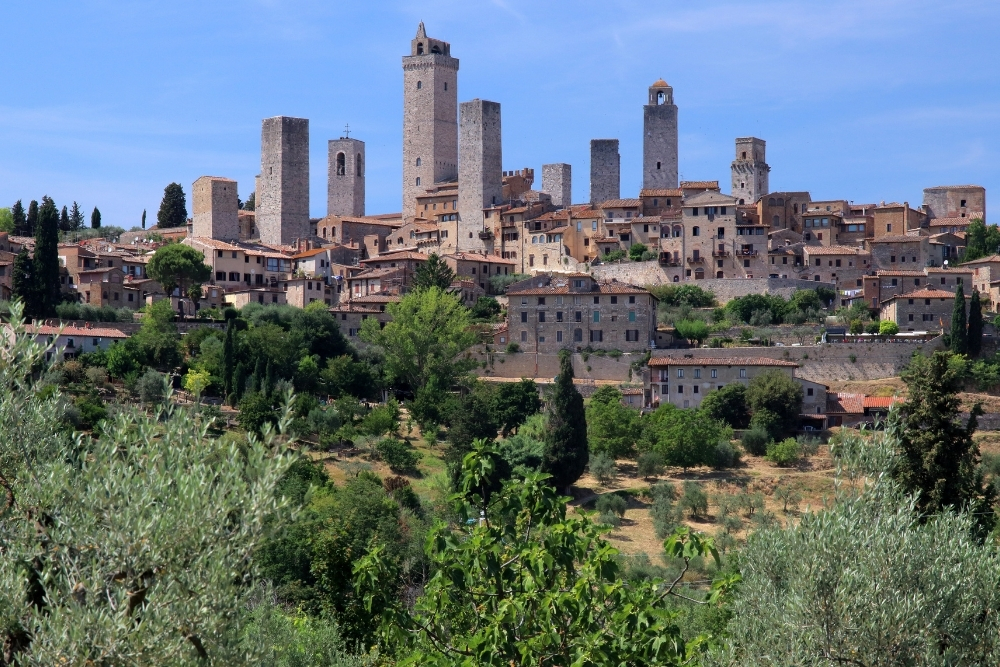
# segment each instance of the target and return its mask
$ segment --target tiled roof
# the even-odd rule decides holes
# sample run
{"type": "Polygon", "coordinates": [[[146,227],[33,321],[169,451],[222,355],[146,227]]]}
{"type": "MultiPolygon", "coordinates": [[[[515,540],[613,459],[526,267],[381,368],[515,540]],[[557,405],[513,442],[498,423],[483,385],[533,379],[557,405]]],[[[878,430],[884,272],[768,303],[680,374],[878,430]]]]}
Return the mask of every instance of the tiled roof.
{"type": "Polygon", "coordinates": [[[847,246],[807,246],[804,251],[810,255],[868,255],[870,253],[860,248],[847,246]]]}
{"type": "Polygon", "coordinates": [[[896,235],[887,235],[885,236],[867,240],[870,244],[883,243],[906,243],[919,242],[923,237],[918,236],[896,235]]]}
{"type": "Polygon", "coordinates": [[[679,189],[640,189],[640,198],[649,197],[679,197],[683,195],[683,191],[679,189]]]}
{"type": "Polygon", "coordinates": [[[403,272],[405,267],[386,267],[384,268],[377,268],[367,269],[347,278],[349,281],[366,279],[379,278],[390,275],[403,272]]]}
{"type": "Polygon", "coordinates": [[[947,268],[939,267],[927,267],[925,270],[928,274],[932,273],[939,274],[953,274],[957,276],[971,275],[973,272],[973,268],[967,268],[963,267],[951,267],[947,268]]]}
{"type": "Polygon", "coordinates": [[[351,298],[347,303],[355,304],[362,303],[385,303],[398,302],[402,299],[399,295],[383,294],[368,294],[370,295],[355,297],[351,298]]]}
{"type": "Polygon", "coordinates": [[[955,217],[951,218],[937,218],[930,221],[929,226],[933,227],[954,226],[967,226],[972,222],[972,218],[964,217],[955,217]]]}
{"type": "Polygon", "coordinates": [[[623,396],[636,395],[643,395],[643,389],[638,387],[627,387],[618,389],[623,396]]]}
{"type": "Polygon", "coordinates": [[[719,181],[680,181],[680,188],[682,191],[686,189],[715,189],[719,188],[719,181]]]}
{"type": "Polygon", "coordinates": [[[886,397],[864,396],[863,401],[863,408],[884,408],[886,409],[892,407],[894,404],[903,402],[906,400],[901,397],[894,396],[886,397]]]}
{"type": "Polygon", "coordinates": [[[633,223],[660,223],[662,220],[661,216],[654,215],[648,216],[641,215],[637,217],[631,219],[633,223]]]}
{"type": "Polygon", "coordinates": [[[931,288],[925,288],[902,294],[893,296],[886,300],[909,298],[931,298],[954,299],[955,295],[954,293],[948,291],[931,288]]]}
{"type": "Polygon", "coordinates": [[[444,255],[443,257],[448,257],[463,261],[472,261],[486,263],[494,263],[515,265],[515,262],[497,255],[489,255],[481,253],[467,252],[459,252],[444,255]]]}
{"type": "Polygon", "coordinates": [[[421,261],[427,261],[429,257],[428,255],[410,250],[401,250],[397,251],[389,251],[381,253],[379,255],[360,261],[362,265],[380,261],[392,261],[409,259],[421,261]]]}
{"type": "Polygon", "coordinates": [[[315,249],[308,250],[292,255],[292,259],[301,259],[311,257],[326,252],[326,248],[313,248],[315,249]]]}
{"type": "Polygon", "coordinates": [[[966,262],[963,262],[961,266],[968,266],[978,264],[984,264],[989,263],[1000,262],[1000,254],[995,254],[990,256],[980,258],[966,262]]]}
{"type": "Polygon", "coordinates": [[[841,393],[827,393],[827,414],[864,414],[864,394],[841,393]]]}
{"type": "Polygon", "coordinates": [[[507,294],[510,296],[533,295],[543,296],[547,295],[590,294],[648,294],[648,291],[642,288],[618,282],[610,282],[608,283],[594,283],[594,289],[586,292],[572,291],[568,285],[549,285],[538,287],[531,286],[516,290],[508,290],[507,294]]]}
{"type": "Polygon", "coordinates": [[[603,209],[610,208],[616,208],[639,207],[642,205],[641,199],[616,199],[602,202],[598,205],[603,209]]]}
{"type": "Polygon", "coordinates": [[[926,274],[922,271],[894,270],[876,270],[876,276],[903,277],[924,277],[926,274]]]}
{"type": "MultiPolygon", "coordinates": [[[[84,327],[68,325],[62,328],[62,335],[67,336],[99,337],[118,338],[128,338],[129,335],[117,329],[105,327],[94,327],[90,328],[84,327]]],[[[25,325],[25,331],[30,334],[43,335],[58,335],[60,332],[60,326],[44,325],[25,325]]]]}
{"type": "Polygon", "coordinates": [[[678,358],[666,356],[651,358],[647,365],[652,367],[661,366],[675,366],[679,365],[690,366],[762,366],[785,367],[797,367],[798,363],[765,357],[712,357],[698,358],[690,357],[678,358]]]}

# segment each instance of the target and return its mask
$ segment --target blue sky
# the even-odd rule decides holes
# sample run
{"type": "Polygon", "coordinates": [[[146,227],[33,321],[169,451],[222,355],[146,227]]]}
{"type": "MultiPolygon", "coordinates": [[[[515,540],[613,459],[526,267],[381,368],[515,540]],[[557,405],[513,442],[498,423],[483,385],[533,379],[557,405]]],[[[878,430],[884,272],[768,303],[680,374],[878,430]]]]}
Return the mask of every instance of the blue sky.
{"type": "Polygon", "coordinates": [[[256,0],[143,2],[134,0],[8,0],[0,4],[4,43],[0,74],[0,206],[49,194],[60,206],[77,199],[87,212],[99,205],[106,225],[135,226],[146,208],[152,225],[165,184],[177,180],[189,194],[192,181],[205,174],[235,178],[245,199],[259,169],[260,120],[273,115],[305,116],[311,120],[311,212],[325,215],[326,139],[339,137],[346,122],[367,145],[368,213],[400,211],[402,62],[420,19],[432,37],[449,41],[460,62],[459,99],[484,98],[502,103],[504,169],[539,168],[543,162],[570,162],[574,168],[574,201],[586,200],[590,138],[621,139],[623,197],[637,194],[641,178],[641,109],[648,85],[661,76],[673,86],[680,116],[680,172],[684,180],[719,179],[727,192],[734,137],[752,135],[766,139],[772,190],[810,190],[814,199],[843,198],[858,202],[921,201],[921,189],[934,185],[974,183],[987,187],[988,217],[1000,222],[1000,162],[989,151],[1000,149],[1000,3],[867,0],[725,2],[453,0],[433,1],[256,0]]]}

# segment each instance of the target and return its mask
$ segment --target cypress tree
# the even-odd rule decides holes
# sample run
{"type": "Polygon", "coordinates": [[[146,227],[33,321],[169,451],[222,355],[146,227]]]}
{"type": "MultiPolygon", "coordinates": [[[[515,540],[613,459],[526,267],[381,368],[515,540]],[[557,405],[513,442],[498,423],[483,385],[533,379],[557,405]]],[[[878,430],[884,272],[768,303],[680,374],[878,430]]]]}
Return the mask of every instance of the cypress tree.
{"type": "Polygon", "coordinates": [[[58,244],[59,214],[52,199],[44,196],[40,207],[36,225],[34,259],[34,277],[37,314],[42,317],[47,317],[55,314],[55,307],[61,301],[59,273],[58,244]]]}
{"type": "Polygon", "coordinates": [[[562,353],[560,357],[560,371],[547,406],[548,428],[545,438],[545,449],[542,470],[552,476],[552,483],[557,489],[568,491],[569,487],[580,478],[586,468],[589,458],[586,421],[583,398],[573,383],[574,375],[570,353],[562,353]]]}
{"type": "Polygon", "coordinates": [[[75,230],[83,227],[84,217],[77,202],[75,200],[70,209],[69,215],[71,224],[71,228],[75,230]]]}
{"type": "Polygon", "coordinates": [[[967,324],[965,305],[964,290],[962,283],[959,282],[955,294],[955,298],[953,312],[951,320],[950,339],[950,346],[952,351],[956,354],[967,354],[968,350],[968,336],[966,328],[967,324]]]}
{"type": "Polygon", "coordinates": [[[271,395],[275,388],[277,382],[277,378],[273,363],[269,360],[266,367],[265,381],[265,385],[261,390],[267,395],[271,395]]]}
{"type": "Polygon", "coordinates": [[[185,226],[187,221],[186,198],[182,186],[177,183],[172,183],[165,187],[163,198],[157,216],[157,224],[160,229],[185,226]]]}
{"type": "Polygon", "coordinates": [[[234,364],[235,361],[234,356],[234,336],[233,321],[229,320],[227,324],[223,350],[223,380],[225,395],[236,392],[236,390],[233,386],[234,364]]]}
{"type": "Polygon", "coordinates": [[[144,231],[146,227],[146,221],[147,213],[145,209],[144,209],[142,214],[141,223],[141,227],[144,231]]]}
{"type": "Polygon", "coordinates": [[[37,316],[35,289],[35,283],[33,275],[33,264],[26,247],[22,247],[15,259],[12,272],[12,293],[14,300],[20,300],[24,307],[24,317],[29,318],[37,316]]]}
{"type": "Polygon", "coordinates": [[[63,206],[60,214],[59,221],[59,230],[64,231],[69,231],[72,229],[67,207],[63,206]]]}
{"type": "Polygon", "coordinates": [[[234,369],[231,393],[235,396],[237,400],[243,396],[246,380],[247,370],[244,362],[239,362],[234,369]]]}
{"type": "Polygon", "coordinates": [[[968,319],[967,340],[968,355],[973,358],[978,357],[982,348],[983,326],[982,308],[978,289],[974,288],[970,299],[968,319]]]}
{"type": "Polygon", "coordinates": [[[98,208],[95,206],[92,213],[91,218],[91,228],[95,229],[99,229],[101,226],[101,214],[98,208]]]}
{"type": "Polygon", "coordinates": [[[32,200],[29,204],[29,206],[26,218],[26,223],[23,235],[28,236],[34,236],[38,215],[38,201],[32,200]]]}
{"type": "Polygon", "coordinates": [[[26,226],[26,215],[21,200],[17,200],[11,209],[14,231],[14,235],[24,235],[26,226]]]}

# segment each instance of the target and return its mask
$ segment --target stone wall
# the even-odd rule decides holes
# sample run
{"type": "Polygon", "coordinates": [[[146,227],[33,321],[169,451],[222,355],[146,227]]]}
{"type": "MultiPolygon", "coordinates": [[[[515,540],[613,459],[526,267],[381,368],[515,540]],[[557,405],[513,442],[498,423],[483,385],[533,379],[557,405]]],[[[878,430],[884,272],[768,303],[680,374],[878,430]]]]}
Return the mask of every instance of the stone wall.
{"type": "Polygon", "coordinates": [[[619,139],[596,139],[591,141],[590,188],[590,204],[597,204],[601,202],[620,198],[620,164],[619,139]]]}
{"type": "Polygon", "coordinates": [[[643,170],[643,189],[676,189],[678,184],[678,108],[672,101],[659,104],[644,105],[643,170]]]}
{"type": "Polygon", "coordinates": [[[239,241],[239,207],[236,181],[224,178],[204,176],[196,180],[192,187],[192,220],[193,236],[228,241],[239,241]]]}
{"type": "MultiPolygon", "coordinates": [[[[543,380],[552,380],[559,372],[559,354],[510,353],[490,351],[480,348],[474,354],[481,364],[477,371],[478,375],[508,378],[527,378],[543,380]],[[482,363],[487,364],[484,369],[482,363]]],[[[583,380],[625,382],[631,381],[631,363],[646,358],[644,353],[625,353],[618,357],[604,356],[589,354],[585,360],[583,353],[572,354],[575,378],[583,380]]],[[[640,377],[637,373],[634,381],[638,382],[640,377]]]]}
{"type": "Polygon", "coordinates": [[[266,119],[262,122],[261,159],[261,171],[256,198],[256,224],[262,244],[293,244],[298,239],[311,237],[311,228],[309,214],[309,120],[280,116],[266,119]]]}
{"type": "Polygon", "coordinates": [[[336,140],[328,140],[328,215],[361,217],[365,215],[365,145],[363,141],[342,137],[336,140]]]}
{"type": "Polygon", "coordinates": [[[572,166],[564,163],[542,164],[542,186],[541,191],[551,196],[553,205],[557,207],[569,207],[572,203],[572,166]]]}
{"type": "Polygon", "coordinates": [[[502,203],[503,189],[503,179],[501,141],[501,107],[499,103],[477,99],[460,103],[459,138],[458,220],[455,248],[462,251],[486,252],[484,241],[478,236],[484,229],[483,208],[502,203]]]}

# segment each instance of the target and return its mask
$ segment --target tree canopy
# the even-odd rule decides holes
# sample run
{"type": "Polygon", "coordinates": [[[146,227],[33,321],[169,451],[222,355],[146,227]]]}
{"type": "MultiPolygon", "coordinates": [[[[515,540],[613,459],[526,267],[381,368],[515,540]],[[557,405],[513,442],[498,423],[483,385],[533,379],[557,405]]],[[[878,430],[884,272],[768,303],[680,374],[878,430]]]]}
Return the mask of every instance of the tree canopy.
{"type": "Polygon", "coordinates": [[[622,393],[614,386],[603,386],[591,396],[586,412],[587,433],[591,453],[604,453],[614,458],[621,458],[634,454],[642,433],[638,411],[625,406],[621,403],[622,393]]]}
{"type": "Polygon", "coordinates": [[[950,347],[951,351],[957,354],[966,354],[968,350],[968,341],[966,308],[963,284],[959,282],[955,294],[952,317],[950,323],[950,347]]]}
{"type": "Polygon", "coordinates": [[[589,457],[586,419],[583,398],[573,383],[574,376],[571,355],[563,353],[560,357],[560,371],[546,405],[546,414],[548,418],[548,428],[546,432],[543,471],[551,475],[553,484],[559,489],[567,489],[580,478],[586,468],[589,457]]]}
{"type": "Polygon", "coordinates": [[[189,286],[193,284],[200,284],[211,278],[211,267],[205,264],[203,254],[186,244],[172,243],[159,247],[147,265],[147,274],[154,280],[160,283],[167,294],[172,294],[175,289],[179,288],[181,296],[186,294],[189,286]]]}
{"type": "Polygon", "coordinates": [[[772,438],[779,439],[784,435],[795,431],[802,408],[803,392],[801,385],[788,375],[778,370],[771,370],[751,379],[747,387],[746,396],[754,421],[766,427],[772,438]]]}
{"type": "Polygon", "coordinates": [[[159,228],[169,228],[186,226],[188,214],[186,206],[186,197],[181,185],[177,183],[171,183],[165,187],[164,193],[157,216],[157,224],[159,228]]]}
{"type": "Polygon", "coordinates": [[[414,290],[427,290],[435,287],[445,292],[456,278],[454,272],[436,253],[432,253],[427,260],[417,267],[414,278],[414,290]]]}
{"type": "Polygon", "coordinates": [[[982,219],[976,218],[971,221],[966,230],[966,247],[963,261],[967,262],[1000,252],[1000,230],[996,224],[987,227],[982,219]]]}

